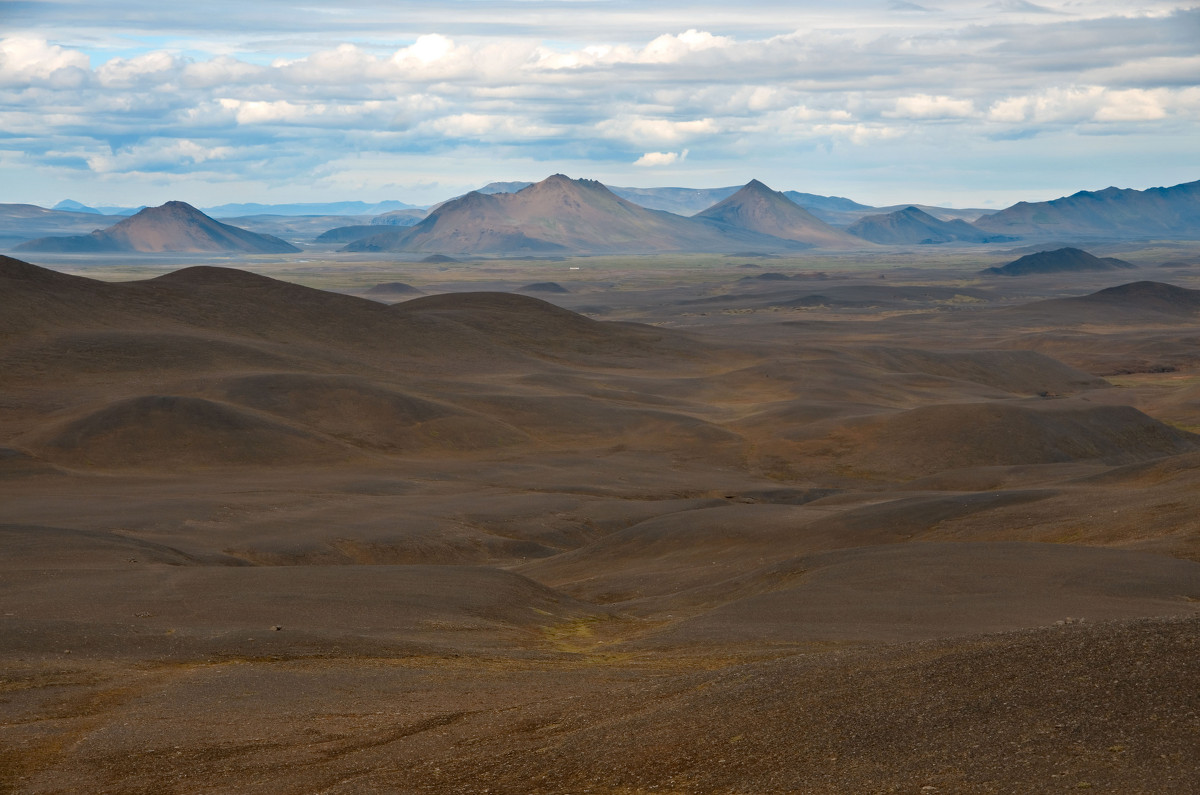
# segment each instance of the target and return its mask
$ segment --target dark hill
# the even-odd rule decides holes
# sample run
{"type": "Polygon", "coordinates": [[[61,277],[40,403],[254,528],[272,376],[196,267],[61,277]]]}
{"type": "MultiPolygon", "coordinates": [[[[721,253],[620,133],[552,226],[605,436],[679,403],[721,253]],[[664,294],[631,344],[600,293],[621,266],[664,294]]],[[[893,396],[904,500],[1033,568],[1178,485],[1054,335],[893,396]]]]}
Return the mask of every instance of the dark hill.
{"type": "Polygon", "coordinates": [[[650,253],[664,251],[733,251],[753,247],[781,250],[797,248],[794,242],[733,227],[717,228],[669,213],[649,210],[616,196],[599,182],[556,175],[515,193],[485,194],[474,192],[443,204],[420,223],[410,228],[394,228],[349,244],[342,251],[398,251],[449,254],[537,254],[577,252],[600,253],[650,253]]]}
{"type": "Polygon", "coordinates": [[[537,282],[521,286],[518,290],[522,292],[534,292],[558,294],[565,294],[569,292],[566,288],[555,282],[537,282]]]}
{"type": "Polygon", "coordinates": [[[643,356],[657,356],[668,350],[681,357],[690,357],[703,348],[681,334],[638,324],[597,321],[531,296],[512,293],[488,292],[433,294],[391,305],[386,311],[400,316],[413,325],[429,324],[432,329],[469,330],[478,335],[480,342],[504,351],[523,351],[540,357],[569,355],[577,362],[586,362],[589,357],[619,355],[626,364],[643,356]]]}
{"type": "Polygon", "coordinates": [[[1077,298],[1064,300],[1097,305],[1113,305],[1125,307],[1133,307],[1162,313],[1190,315],[1200,312],[1200,290],[1188,289],[1165,283],[1150,281],[1139,281],[1101,290],[1095,293],[1077,298]]]}
{"type": "Polygon", "coordinates": [[[254,253],[283,253],[300,251],[296,247],[276,237],[256,233],[218,222],[184,202],[172,201],[158,207],[144,209],[108,228],[94,231],[88,235],[40,238],[18,245],[17,250],[52,252],[123,252],[178,253],[229,252],[254,253]]]}
{"type": "Polygon", "coordinates": [[[1099,258],[1077,248],[1063,248],[1052,251],[1045,251],[1026,255],[1003,266],[984,269],[980,273],[984,275],[1017,276],[1080,271],[1104,271],[1135,268],[1132,264],[1116,258],[1099,258]]]}
{"type": "Polygon", "coordinates": [[[1161,236],[1200,238],[1200,180],[1171,187],[1152,188],[1142,191],[1111,187],[1097,192],[1085,191],[1051,201],[1033,203],[1021,202],[997,213],[978,219],[975,225],[987,232],[1023,236],[1095,236],[1105,238],[1143,238],[1161,236]]]}
{"type": "Polygon", "coordinates": [[[954,242],[986,243],[1012,239],[1003,236],[987,234],[961,219],[943,221],[913,206],[892,213],[867,216],[851,224],[845,231],[849,234],[875,243],[886,244],[936,244],[954,242]]]}
{"type": "Polygon", "coordinates": [[[1092,460],[1123,463],[1200,450],[1200,437],[1164,424],[1128,406],[1107,406],[1063,400],[1049,401],[948,404],[924,406],[899,413],[847,421],[830,436],[835,445],[847,445],[844,461],[861,470],[911,477],[958,468],[1056,463],[1092,460]]]}
{"type": "Polygon", "coordinates": [[[381,231],[378,226],[364,225],[353,225],[333,228],[322,233],[315,238],[315,242],[324,243],[347,243],[377,234],[381,231]]]}
{"type": "Polygon", "coordinates": [[[176,467],[262,465],[283,465],[350,458],[351,451],[333,442],[263,416],[246,412],[229,405],[193,397],[153,395],[121,400],[52,430],[34,445],[49,459],[79,466],[127,466],[176,467]]]}
{"type": "Polygon", "coordinates": [[[377,296],[419,295],[423,292],[414,286],[401,282],[389,282],[375,285],[366,291],[366,295],[377,296]]]}
{"type": "Polygon", "coordinates": [[[1139,281],[1105,289],[1088,295],[1040,301],[1010,310],[1015,313],[1052,319],[1058,322],[1137,323],[1167,323],[1192,322],[1200,313],[1200,290],[1192,290],[1169,284],[1150,281],[1139,281]]]}
{"type": "Polygon", "coordinates": [[[745,230],[797,242],[810,246],[832,248],[860,248],[862,242],[827,224],[793,202],[783,194],[773,190],[757,180],[753,180],[736,193],[692,217],[697,220],[723,227],[745,230]]]}

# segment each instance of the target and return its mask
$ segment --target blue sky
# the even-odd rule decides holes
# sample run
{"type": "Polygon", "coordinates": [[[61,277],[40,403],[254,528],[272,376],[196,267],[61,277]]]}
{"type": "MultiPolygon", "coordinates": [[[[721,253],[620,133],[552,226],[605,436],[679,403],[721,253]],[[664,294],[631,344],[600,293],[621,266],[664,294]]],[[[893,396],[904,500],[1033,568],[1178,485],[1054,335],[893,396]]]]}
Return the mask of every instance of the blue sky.
{"type": "Polygon", "coordinates": [[[1158,1],[1064,0],[1034,4],[1025,0],[789,2],[627,2],[623,0],[451,0],[436,3],[365,0],[304,5],[276,0],[198,2],[0,0],[0,202],[120,204],[329,201],[394,199],[428,204],[496,180],[534,180],[559,172],[618,185],[716,187],[760,179],[774,188],[844,196],[877,206],[903,202],[992,207],[1112,186],[1142,188],[1200,180],[1200,5],[1158,1]]]}

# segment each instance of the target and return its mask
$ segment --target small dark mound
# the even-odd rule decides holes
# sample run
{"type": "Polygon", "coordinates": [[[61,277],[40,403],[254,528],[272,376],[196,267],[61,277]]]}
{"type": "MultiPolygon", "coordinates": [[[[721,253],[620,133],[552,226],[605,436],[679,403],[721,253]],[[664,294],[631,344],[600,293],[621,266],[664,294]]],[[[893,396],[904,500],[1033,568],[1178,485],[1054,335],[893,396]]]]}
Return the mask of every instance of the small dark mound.
{"type": "Polygon", "coordinates": [[[313,375],[294,373],[274,373],[240,377],[227,382],[223,397],[234,404],[274,415],[287,422],[305,427],[360,447],[388,451],[426,449],[478,449],[512,444],[523,439],[523,435],[495,420],[445,404],[381,387],[365,379],[348,376],[313,375]]]}
{"type": "Polygon", "coordinates": [[[788,281],[792,278],[782,273],[774,272],[766,272],[749,278],[762,281],[788,281]]]}
{"type": "Polygon", "coordinates": [[[1180,319],[1190,320],[1200,313],[1200,290],[1192,290],[1165,283],[1149,281],[1140,281],[1104,289],[1088,295],[1037,302],[1021,309],[1034,312],[1051,312],[1056,319],[1063,320],[1073,319],[1112,323],[1121,322],[1176,322],[1180,319]]]}
{"type": "Polygon", "coordinates": [[[1063,401],[1041,401],[1036,404],[1004,402],[925,406],[895,414],[852,421],[843,425],[833,437],[850,447],[846,460],[861,469],[888,472],[910,478],[946,470],[972,467],[1041,464],[1096,460],[1119,464],[1200,450],[1200,437],[1168,426],[1128,406],[1101,406],[1063,401]]]}
{"type": "Polygon", "coordinates": [[[518,290],[524,292],[537,292],[557,294],[565,294],[569,292],[566,288],[555,282],[537,282],[521,286],[518,290]]]}
{"type": "Polygon", "coordinates": [[[354,225],[327,230],[315,238],[316,243],[346,243],[355,241],[379,234],[380,230],[379,226],[361,225],[354,225]]]}
{"type": "Polygon", "coordinates": [[[366,295],[418,295],[423,294],[421,290],[406,283],[400,282],[390,282],[377,284],[366,291],[366,295]]]}
{"type": "Polygon", "coordinates": [[[0,478],[50,473],[58,470],[23,451],[5,447],[0,447],[0,478]]]}
{"type": "Polygon", "coordinates": [[[1161,268],[1190,268],[1196,266],[1195,262],[1184,260],[1171,260],[1162,263],[1158,266],[1161,268]]]}
{"type": "Polygon", "coordinates": [[[460,260],[446,255],[438,254],[433,254],[420,260],[421,262],[434,264],[457,263],[462,261],[460,260]]]}
{"type": "Polygon", "coordinates": [[[247,465],[282,465],[348,458],[348,451],[337,444],[276,421],[222,403],[191,397],[153,395],[123,399],[54,429],[39,446],[49,459],[90,466],[176,468],[181,467],[247,465]]]}
{"type": "Polygon", "coordinates": [[[491,356],[516,350],[542,356],[557,357],[569,352],[573,356],[642,356],[683,346],[688,350],[690,345],[670,332],[634,324],[600,322],[532,296],[517,293],[469,292],[432,295],[391,304],[385,311],[397,314],[414,324],[441,324],[439,335],[452,333],[455,326],[471,330],[471,345],[478,348],[481,344],[491,349],[491,356]]]}
{"type": "Polygon", "coordinates": [[[742,263],[737,266],[738,268],[745,269],[759,269],[762,267],[753,263],[742,263]]]}
{"type": "Polygon", "coordinates": [[[279,280],[240,269],[215,266],[191,266],[147,280],[147,283],[194,287],[199,287],[211,285],[256,287],[260,286],[278,284],[279,280]]]}
{"type": "Polygon", "coordinates": [[[536,313],[576,317],[576,314],[539,299],[514,293],[492,292],[445,293],[417,298],[395,305],[389,310],[404,312],[444,311],[491,312],[500,312],[517,314],[536,313]]]}
{"type": "Polygon", "coordinates": [[[984,275],[1014,276],[1069,272],[1092,271],[1105,271],[1136,268],[1133,264],[1114,258],[1100,258],[1079,249],[1067,247],[1051,251],[1044,251],[1026,255],[1003,266],[984,269],[980,273],[984,275]]]}
{"type": "Polygon", "coordinates": [[[1193,290],[1166,283],[1145,280],[1103,289],[1081,299],[1093,302],[1113,302],[1128,306],[1131,302],[1161,311],[1167,308],[1178,308],[1193,311],[1200,308],[1200,290],[1193,290]]]}

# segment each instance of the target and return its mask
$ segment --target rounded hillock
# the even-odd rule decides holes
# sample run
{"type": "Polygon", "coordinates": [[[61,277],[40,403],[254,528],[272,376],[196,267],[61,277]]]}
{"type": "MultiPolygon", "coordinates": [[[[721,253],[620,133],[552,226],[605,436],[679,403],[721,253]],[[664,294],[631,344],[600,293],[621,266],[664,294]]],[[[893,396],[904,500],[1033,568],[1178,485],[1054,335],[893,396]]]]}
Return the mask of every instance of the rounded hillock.
{"type": "Polygon", "coordinates": [[[567,289],[555,282],[536,282],[517,288],[522,292],[536,292],[552,294],[565,294],[570,292],[567,289]]]}
{"type": "Polygon", "coordinates": [[[366,291],[366,295],[379,296],[420,295],[424,292],[409,284],[402,282],[388,282],[375,285],[366,291]]]}
{"type": "Polygon", "coordinates": [[[0,279],[24,282],[31,284],[37,284],[52,285],[66,283],[86,283],[90,280],[64,274],[11,257],[0,255],[0,279]]]}
{"type": "Polygon", "coordinates": [[[149,395],[120,400],[53,428],[38,439],[35,448],[51,461],[74,465],[122,468],[127,467],[184,468],[194,467],[284,465],[333,461],[348,458],[352,452],[335,442],[233,406],[201,398],[164,395],[149,395]]]}
{"type": "Polygon", "coordinates": [[[1070,247],[1048,251],[1041,251],[1023,256],[1002,266],[985,269],[979,272],[984,275],[1015,276],[1087,271],[1106,271],[1135,268],[1134,264],[1112,257],[1101,258],[1079,249],[1070,247]]]}
{"type": "Polygon", "coordinates": [[[237,268],[201,265],[187,267],[147,280],[145,284],[168,285],[190,287],[201,287],[213,285],[227,286],[258,287],[281,284],[279,280],[237,268]]]}
{"type": "Polygon", "coordinates": [[[367,238],[380,233],[380,227],[371,225],[354,225],[330,229],[322,233],[315,238],[315,242],[322,243],[347,243],[367,238]]]}
{"type": "Polygon", "coordinates": [[[948,470],[972,467],[1059,463],[1093,460],[1126,463],[1200,449],[1200,437],[1166,425],[1130,407],[1086,405],[1064,401],[1039,401],[1018,403],[996,402],[925,406],[907,411],[844,422],[828,439],[842,463],[858,470],[910,478],[948,470]]]}
{"type": "Polygon", "coordinates": [[[223,397],[233,403],[267,413],[357,446],[392,452],[477,449],[509,445],[525,440],[525,436],[514,428],[493,418],[446,404],[387,389],[357,377],[282,373],[245,376],[225,382],[223,397]]]}
{"type": "Polygon", "coordinates": [[[412,322],[420,320],[449,323],[485,337],[482,341],[498,350],[516,351],[553,356],[564,355],[643,355],[672,346],[678,354],[681,340],[668,331],[631,324],[608,323],[597,321],[531,296],[513,293],[487,292],[433,294],[392,305],[386,309],[412,322]]]}

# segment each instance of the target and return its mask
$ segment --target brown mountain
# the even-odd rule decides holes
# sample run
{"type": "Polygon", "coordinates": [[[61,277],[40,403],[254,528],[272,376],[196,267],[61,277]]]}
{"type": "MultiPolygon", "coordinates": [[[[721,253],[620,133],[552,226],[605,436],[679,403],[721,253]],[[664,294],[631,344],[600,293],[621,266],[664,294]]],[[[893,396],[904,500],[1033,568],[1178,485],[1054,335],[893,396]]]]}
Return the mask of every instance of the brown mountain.
{"type": "Polygon", "coordinates": [[[1082,191],[1068,197],[1037,203],[1021,202],[997,213],[979,219],[975,222],[978,227],[989,232],[1033,237],[1094,236],[1106,238],[1141,238],[1161,236],[1200,238],[1200,180],[1171,187],[1152,188],[1142,191],[1110,187],[1098,192],[1082,191]]]}
{"type": "Polygon", "coordinates": [[[753,180],[733,195],[691,217],[721,229],[736,229],[758,233],[823,248],[862,248],[864,242],[834,228],[794,203],[783,194],[774,190],[757,180],[753,180]]]}
{"type": "Polygon", "coordinates": [[[49,252],[128,252],[173,253],[233,252],[252,253],[282,253],[300,251],[296,247],[276,237],[256,233],[216,221],[190,205],[179,201],[171,201],[158,207],[146,208],[110,227],[94,231],[87,235],[39,238],[19,245],[17,250],[49,252]]]}
{"type": "Polygon", "coordinates": [[[1016,276],[1079,271],[1099,271],[1136,268],[1131,263],[1115,258],[1100,258],[1080,249],[1068,247],[1050,251],[1044,251],[1026,255],[1003,266],[984,269],[979,273],[986,275],[1016,276]]]}
{"type": "Polygon", "coordinates": [[[484,194],[476,191],[442,205],[424,220],[410,228],[387,229],[380,234],[349,243],[343,251],[399,251],[453,254],[560,253],[648,253],[670,251],[706,251],[725,252],[752,248],[776,250],[796,249],[795,242],[735,226],[714,226],[660,211],[648,210],[615,195],[600,182],[555,175],[515,193],[484,194]]]}
{"type": "Polygon", "coordinates": [[[848,234],[876,243],[885,244],[937,244],[957,241],[975,243],[999,242],[1013,239],[1002,235],[991,235],[960,219],[941,220],[913,206],[890,213],[865,216],[845,229],[848,234]]]}

